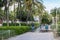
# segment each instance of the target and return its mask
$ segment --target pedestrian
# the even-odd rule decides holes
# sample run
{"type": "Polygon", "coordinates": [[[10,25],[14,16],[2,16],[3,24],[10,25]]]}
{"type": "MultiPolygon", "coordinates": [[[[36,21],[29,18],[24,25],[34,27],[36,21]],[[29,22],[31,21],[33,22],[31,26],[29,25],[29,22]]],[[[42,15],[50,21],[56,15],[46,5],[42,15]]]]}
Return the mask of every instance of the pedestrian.
{"type": "Polygon", "coordinates": [[[41,23],[40,28],[40,33],[42,30],[43,25],[41,23]]]}
{"type": "Polygon", "coordinates": [[[46,24],[45,27],[46,32],[48,32],[48,24],[46,24]]]}
{"type": "Polygon", "coordinates": [[[34,23],[32,23],[31,30],[32,28],[32,32],[34,32],[35,26],[34,28],[34,23]]]}
{"type": "Polygon", "coordinates": [[[44,32],[45,29],[45,25],[43,24],[41,24],[40,29],[41,32],[44,32]]]}

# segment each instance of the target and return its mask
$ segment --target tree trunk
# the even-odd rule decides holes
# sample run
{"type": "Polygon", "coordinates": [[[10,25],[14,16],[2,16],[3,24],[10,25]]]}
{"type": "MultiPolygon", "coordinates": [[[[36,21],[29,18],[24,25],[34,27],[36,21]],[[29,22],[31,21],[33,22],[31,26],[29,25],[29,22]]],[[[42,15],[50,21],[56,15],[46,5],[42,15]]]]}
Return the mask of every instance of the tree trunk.
{"type": "Polygon", "coordinates": [[[10,0],[9,1],[7,0],[7,5],[6,6],[7,6],[7,26],[9,26],[9,4],[10,4],[10,0]],[[8,5],[8,6],[7,6],[8,5]]]}
{"type": "Polygon", "coordinates": [[[9,16],[8,18],[9,14],[9,4],[7,3],[10,3],[6,0],[5,3],[5,11],[7,23],[7,26],[9,26],[9,16]],[[7,7],[7,5],[8,5],[8,6],[7,7]]]}

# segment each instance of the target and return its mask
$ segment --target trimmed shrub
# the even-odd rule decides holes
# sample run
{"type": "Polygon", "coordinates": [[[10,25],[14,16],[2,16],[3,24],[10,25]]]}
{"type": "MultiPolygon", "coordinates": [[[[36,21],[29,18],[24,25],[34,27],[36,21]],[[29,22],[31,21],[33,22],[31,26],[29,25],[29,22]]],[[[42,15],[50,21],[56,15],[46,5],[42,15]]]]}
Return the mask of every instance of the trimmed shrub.
{"type": "MultiPolygon", "coordinates": [[[[9,23],[9,26],[19,26],[19,23],[9,23]]],[[[31,26],[31,22],[30,24],[24,23],[20,23],[22,27],[23,26],[31,26]]],[[[36,22],[36,23],[33,24],[37,27],[38,25],[39,27],[39,23],[36,22]]],[[[3,26],[7,26],[7,23],[3,23],[3,26]]]]}
{"type": "Polygon", "coordinates": [[[51,29],[56,29],[56,24],[52,25],[51,24],[51,29]]]}
{"type": "Polygon", "coordinates": [[[0,27],[0,30],[15,30],[16,35],[17,35],[27,32],[31,30],[31,28],[27,26],[23,26],[19,27],[20,26],[13,27],[15,26],[11,26],[9,27],[0,27]]]}
{"type": "Polygon", "coordinates": [[[58,28],[57,33],[59,37],[60,35],[60,25],[58,23],[58,28]]]}
{"type": "Polygon", "coordinates": [[[3,26],[7,26],[7,23],[3,23],[3,26]]]}
{"type": "Polygon", "coordinates": [[[21,23],[22,26],[26,26],[28,24],[26,23],[21,23]]]}
{"type": "Polygon", "coordinates": [[[4,40],[5,39],[6,39],[10,37],[15,36],[15,30],[0,30],[0,39],[2,40],[2,35],[4,40]]]}
{"type": "MultiPolygon", "coordinates": [[[[9,26],[19,26],[19,23],[9,23],[9,26]]],[[[7,26],[7,23],[3,23],[3,26],[7,26]]]]}

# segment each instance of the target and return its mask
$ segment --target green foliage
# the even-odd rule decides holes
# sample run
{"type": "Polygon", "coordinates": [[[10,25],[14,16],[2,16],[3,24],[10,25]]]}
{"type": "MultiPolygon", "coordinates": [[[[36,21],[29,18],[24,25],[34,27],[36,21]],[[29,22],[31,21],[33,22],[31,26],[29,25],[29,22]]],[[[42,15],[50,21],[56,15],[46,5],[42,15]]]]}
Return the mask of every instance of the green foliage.
{"type": "Polygon", "coordinates": [[[3,39],[7,39],[7,38],[11,37],[22,34],[31,30],[31,28],[27,26],[19,26],[21,27],[17,26],[12,26],[8,27],[4,26],[2,27],[0,27],[0,40],[2,40],[2,37],[3,35],[3,39]]]}
{"type": "MultiPolygon", "coordinates": [[[[55,16],[59,17],[58,22],[60,19],[60,7],[58,8],[56,8],[52,9],[50,13],[51,13],[53,17],[57,17],[55,16]]],[[[55,18],[55,20],[56,20],[56,19],[55,18]]]]}
{"type": "Polygon", "coordinates": [[[1,20],[4,16],[3,10],[2,10],[0,6],[0,18],[1,20]]]}
{"type": "Polygon", "coordinates": [[[33,15],[29,15],[29,13],[25,11],[20,11],[18,12],[17,10],[16,13],[18,14],[16,15],[18,19],[21,21],[27,21],[27,18],[28,18],[28,21],[32,21],[32,20],[35,20],[33,19],[33,15]],[[29,16],[28,15],[29,15],[29,16]]]}
{"type": "MultiPolygon", "coordinates": [[[[0,0],[0,7],[2,7],[6,5],[7,4],[7,0],[0,0]]],[[[10,0],[10,4],[8,5],[12,5],[12,0],[10,0]]]]}
{"type": "Polygon", "coordinates": [[[20,25],[27,26],[27,23],[20,23],[22,24],[20,25]]]}
{"type": "Polygon", "coordinates": [[[0,0],[0,7],[3,7],[3,2],[4,1],[0,0]]]}
{"type": "MultiPolygon", "coordinates": [[[[19,26],[19,23],[9,23],[9,26],[19,26]]],[[[3,26],[7,26],[7,23],[3,23],[3,26]]]]}
{"type": "Polygon", "coordinates": [[[52,25],[51,24],[51,29],[54,29],[52,30],[56,29],[56,24],[52,25]]]}
{"type": "Polygon", "coordinates": [[[41,23],[44,24],[48,24],[49,20],[46,18],[42,18],[41,23]]]}
{"type": "Polygon", "coordinates": [[[26,21],[27,15],[27,13],[23,11],[17,12],[19,11],[15,12],[18,14],[16,15],[18,19],[22,21],[26,21]]]}
{"type": "Polygon", "coordinates": [[[14,20],[15,18],[15,16],[13,12],[12,11],[9,15],[9,20],[14,20]]]}
{"type": "MultiPolygon", "coordinates": [[[[19,26],[19,24],[21,24],[21,26],[31,26],[31,23],[28,24],[28,23],[9,23],[9,26],[19,26]]],[[[34,23],[34,24],[36,27],[39,26],[39,23],[34,23]]],[[[7,26],[7,23],[3,23],[3,26],[7,26]]]]}
{"type": "MultiPolygon", "coordinates": [[[[9,26],[19,26],[19,24],[21,24],[21,26],[28,26],[26,25],[30,26],[32,25],[25,23],[10,23],[9,22],[9,26]]],[[[7,26],[7,23],[3,23],[3,26],[7,26]]]]}
{"type": "Polygon", "coordinates": [[[0,27],[0,30],[14,30],[16,35],[19,35],[26,32],[30,31],[32,29],[28,26],[20,26],[22,27],[16,26],[11,26],[9,27],[0,27]]]}
{"type": "Polygon", "coordinates": [[[60,21],[58,21],[58,24],[60,24],[60,21]]]}
{"type": "Polygon", "coordinates": [[[31,30],[29,27],[21,27],[21,28],[16,30],[16,33],[17,35],[20,34],[27,32],[31,30]]]}
{"type": "Polygon", "coordinates": [[[4,40],[5,39],[6,39],[10,37],[15,36],[15,31],[13,30],[0,30],[0,40],[2,40],[2,35],[4,40]]]}
{"type": "Polygon", "coordinates": [[[56,15],[57,8],[53,8],[55,9],[52,9],[50,13],[51,13],[54,18],[56,15]]]}
{"type": "Polygon", "coordinates": [[[38,28],[40,25],[40,23],[36,23],[38,22],[34,23],[35,28],[38,28]]]}
{"type": "Polygon", "coordinates": [[[51,24],[52,22],[52,20],[49,21],[48,18],[42,18],[41,23],[44,24],[51,24]]]}
{"type": "Polygon", "coordinates": [[[51,24],[52,22],[52,17],[50,16],[51,15],[46,12],[45,11],[43,17],[42,15],[41,23],[44,24],[51,24]]]}
{"type": "Polygon", "coordinates": [[[57,33],[59,37],[60,35],[60,25],[59,23],[57,33]]]}
{"type": "Polygon", "coordinates": [[[51,13],[53,17],[55,17],[57,12],[57,15],[60,15],[60,8],[55,8],[53,9],[52,9],[50,13],[51,13]]]}

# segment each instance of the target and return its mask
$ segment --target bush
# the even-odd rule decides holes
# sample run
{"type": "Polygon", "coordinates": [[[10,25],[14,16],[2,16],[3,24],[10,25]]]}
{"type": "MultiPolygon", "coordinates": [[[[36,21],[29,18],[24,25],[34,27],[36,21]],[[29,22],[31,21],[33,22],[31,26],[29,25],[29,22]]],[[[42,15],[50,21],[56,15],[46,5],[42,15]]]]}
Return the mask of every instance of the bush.
{"type": "Polygon", "coordinates": [[[50,20],[47,18],[42,18],[41,23],[42,24],[51,24],[52,22],[52,20],[48,21],[50,20]]]}
{"type": "Polygon", "coordinates": [[[15,30],[16,35],[17,35],[27,32],[31,30],[31,28],[27,26],[20,26],[22,27],[16,26],[17,27],[13,26],[9,26],[11,27],[0,27],[0,30],[15,30]]]}
{"type": "Polygon", "coordinates": [[[60,24],[60,21],[57,23],[60,24]]]}
{"type": "MultiPolygon", "coordinates": [[[[9,26],[19,26],[19,23],[9,23],[9,26]]],[[[31,26],[31,22],[30,24],[24,23],[20,23],[22,27],[23,26],[31,26]]],[[[37,27],[38,25],[39,27],[39,23],[36,22],[36,23],[33,24],[37,27]]],[[[3,26],[7,26],[7,23],[3,23],[3,26]]]]}
{"type": "Polygon", "coordinates": [[[15,30],[0,30],[0,39],[2,40],[2,35],[4,40],[5,39],[6,39],[10,37],[15,36],[15,30]]]}
{"type": "Polygon", "coordinates": [[[51,25],[51,29],[56,29],[56,24],[52,24],[54,25],[51,25]]]}
{"type": "MultiPolygon", "coordinates": [[[[19,23],[9,23],[9,26],[19,26],[19,23]]],[[[7,26],[7,23],[3,23],[3,26],[7,26]]]]}
{"type": "Polygon", "coordinates": [[[40,24],[36,22],[35,24],[34,22],[35,28],[37,28],[41,25],[40,24]]]}
{"type": "MultiPolygon", "coordinates": [[[[9,23],[9,26],[19,26],[19,23],[9,23]]],[[[31,24],[24,23],[20,23],[22,27],[23,26],[28,26],[26,25],[31,26],[31,24]]],[[[7,26],[7,23],[3,23],[3,26],[7,26]]]]}
{"type": "Polygon", "coordinates": [[[57,33],[59,37],[60,35],[60,25],[58,23],[58,28],[57,33]]]}
{"type": "Polygon", "coordinates": [[[7,26],[7,23],[3,23],[3,26],[7,26]]]}
{"type": "Polygon", "coordinates": [[[9,26],[19,26],[19,23],[10,23],[9,26]]]}
{"type": "Polygon", "coordinates": [[[21,23],[22,26],[27,26],[27,23],[21,23]]]}

